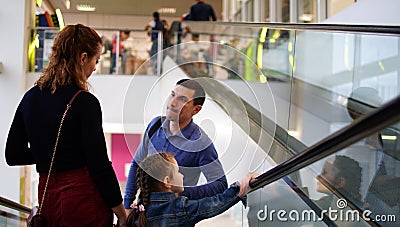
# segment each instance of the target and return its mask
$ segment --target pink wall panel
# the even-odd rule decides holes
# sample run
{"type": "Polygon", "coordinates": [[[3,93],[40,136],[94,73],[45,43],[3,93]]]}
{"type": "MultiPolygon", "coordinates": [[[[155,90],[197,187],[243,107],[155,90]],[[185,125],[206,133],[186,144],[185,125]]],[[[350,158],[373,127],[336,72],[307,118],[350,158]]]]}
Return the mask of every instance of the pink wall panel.
{"type": "Polygon", "coordinates": [[[140,143],[141,135],[139,134],[111,134],[111,156],[112,164],[117,176],[118,181],[126,182],[127,176],[132,158],[136,150],[140,143]]]}

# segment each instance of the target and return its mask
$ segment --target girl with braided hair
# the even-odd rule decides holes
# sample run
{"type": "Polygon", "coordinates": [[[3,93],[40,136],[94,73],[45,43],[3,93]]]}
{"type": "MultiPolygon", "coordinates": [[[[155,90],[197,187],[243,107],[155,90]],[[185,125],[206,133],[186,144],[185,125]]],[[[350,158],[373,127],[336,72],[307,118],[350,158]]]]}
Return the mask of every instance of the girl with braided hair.
{"type": "Polygon", "coordinates": [[[140,191],[139,200],[138,204],[131,204],[133,209],[127,219],[127,227],[170,226],[193,226],[198,222],[205,219],[210,218],[222,213],[240,201],[245,202],[245,196],[250,190],[249,182],[256,175],[252,174],[248,174],[241,180],[233,184],[224,192],[211,197],[207,197],[196,200],[190,200],[184,196],[177,195],[184,190],[183,183],[183,176],[179,171],[179,167],[173,155],[166,152],[159,152],[145,158],[140,164],[137,173],[137,185],[140,191]]]}

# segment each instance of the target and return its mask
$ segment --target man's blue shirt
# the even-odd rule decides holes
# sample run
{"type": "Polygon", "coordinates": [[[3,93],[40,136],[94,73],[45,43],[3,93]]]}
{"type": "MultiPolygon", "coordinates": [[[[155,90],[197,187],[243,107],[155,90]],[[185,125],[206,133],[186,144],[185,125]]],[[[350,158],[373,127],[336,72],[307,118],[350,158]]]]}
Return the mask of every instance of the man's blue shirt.
{"type": "Polygon", "coordinates": [[[125,208],[129,208],[135,198],[137,190],[136,185],[136,171],[139,163],[146,157],[160,151],[172,153],[180,167],[180,171],[184,176],[184,182],[185,190],[180,194],[192,199],[197,199],[217,194],[223,192],[227,187],[227,181],[221,164],[218,159],[218,155],[212,142],[203,130],[196,124],[192,121],[176,135],[172,135],[169,129],[169,120],[167,119],[162,123],[161,127],[156,130],[150,141],[148,137],[148,132],[156,122],[160,120],[160,117],[156,117],[149,123],[142,141],[137,150],[134,156],[127,181],[124,200],[124,204],[125,208]],[[208,183],[200,186],[196,186],[202,171],[208,183]]]}

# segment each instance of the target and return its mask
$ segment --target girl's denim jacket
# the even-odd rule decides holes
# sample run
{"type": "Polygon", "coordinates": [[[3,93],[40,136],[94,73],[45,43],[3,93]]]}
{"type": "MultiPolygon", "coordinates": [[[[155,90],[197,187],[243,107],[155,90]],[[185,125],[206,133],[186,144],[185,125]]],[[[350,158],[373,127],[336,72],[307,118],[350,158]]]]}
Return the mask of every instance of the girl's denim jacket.
{"type": "MultiPolygon", "coordinates": [[[[210,218],[222,213],[240,201],[246,206],[246,197],[241,198],[236,195],[239,193],[240,188],[239,184],[236,182],[227,189],[224,192],[211,197],[207,197],[197,200],[190,200],[184,196],[180,196],[176,197],[174,193],[170,192],[153,192],[150,196],[150,203],[145,211],[148,222],[148,226],[155,226],[159,227],[170,226],[193,226],[198,222],[205,219],[210,218]]],[[[140,215],[137,212],[136,218],[140,215]]]]}

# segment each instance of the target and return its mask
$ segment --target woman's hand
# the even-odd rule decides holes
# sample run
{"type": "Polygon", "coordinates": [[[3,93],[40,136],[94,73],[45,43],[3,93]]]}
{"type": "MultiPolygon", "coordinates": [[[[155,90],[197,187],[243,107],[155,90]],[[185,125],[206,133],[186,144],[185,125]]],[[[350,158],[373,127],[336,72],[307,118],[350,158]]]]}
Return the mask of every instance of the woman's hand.
{"type": "Polygon", "coordinates": [[[121,227],[125,227],[126,225],[126,221],[127,215],[125,210],[122,204],[121,202],[121,204],[117,206],[112,208],[113,212],[114,212],[118,219],[117,224],[117,226],[121,227]]]}

